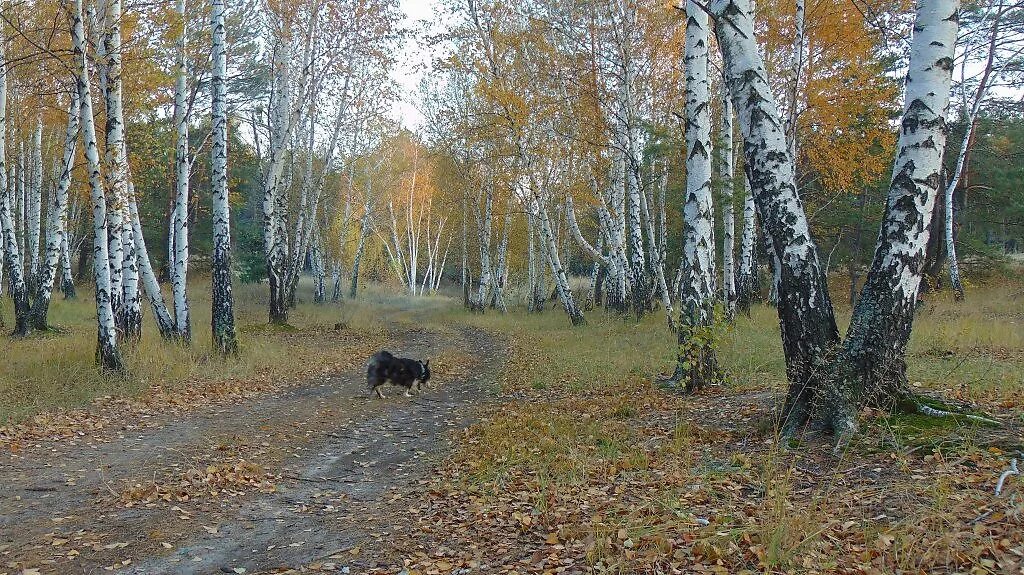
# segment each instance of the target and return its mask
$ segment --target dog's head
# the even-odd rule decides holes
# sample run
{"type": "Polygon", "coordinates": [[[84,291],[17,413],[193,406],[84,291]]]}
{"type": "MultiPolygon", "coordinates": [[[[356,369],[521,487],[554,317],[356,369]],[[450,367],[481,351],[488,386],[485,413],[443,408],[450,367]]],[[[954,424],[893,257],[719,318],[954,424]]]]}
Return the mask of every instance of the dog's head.
{"type": "Polygon", "coordinates": [[[420,376],[416,379],[419,379],[422,383],[426,383],[430,380],[431,376],[429,365],[430,360],[429,359],[425,362],[419,362],[420,372],[420,376]]]}

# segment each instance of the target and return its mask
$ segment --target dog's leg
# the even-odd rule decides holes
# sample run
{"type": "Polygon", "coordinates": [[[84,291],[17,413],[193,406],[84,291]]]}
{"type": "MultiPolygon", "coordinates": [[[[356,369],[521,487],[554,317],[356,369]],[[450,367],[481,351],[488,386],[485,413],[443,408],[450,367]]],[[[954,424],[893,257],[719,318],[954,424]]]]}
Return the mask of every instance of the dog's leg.
{"type": "Polygon", "coordinates": [[[373,389],[377,395],[380,399],[385,399],[385,397],[382,392],[380,387],[377,387],[373,389]]]}
{"type": "Polygon", "coordinates": [[[404,394],[405,397],[412,397],[412,396],[409,389],[406,389],[405,393],[404,394]]]}
{"type": "Polygon", "coordinates": [[[421,391],[422,389],[422,382],[418,380],[417,379],[416,386],[417,391],[421,391]]]}

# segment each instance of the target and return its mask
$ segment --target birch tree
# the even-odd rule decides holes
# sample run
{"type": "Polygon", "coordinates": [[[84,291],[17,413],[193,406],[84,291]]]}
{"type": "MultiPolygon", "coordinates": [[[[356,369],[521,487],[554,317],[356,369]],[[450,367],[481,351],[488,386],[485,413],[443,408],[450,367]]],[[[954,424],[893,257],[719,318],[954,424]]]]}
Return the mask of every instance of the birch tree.
{"type": "Polygon", "coordinates": [[[842,442],[856,430],[856,414],[862,405],[918,411],[922,406],[910,390],[906,378],[905,354],[911,331],[922,274],[922,264],[931,231],[929,225],[941,179],[941,167],[947,132],[945,115],[948,111],[953,59],[958,29],[959,0],[918,0],[916,9],[899,142],[883,219],[871,267],[857,302],[841,352],[831,365],[831,377],[815,397],[818,418],[837,433],[842,442]]]}
{"type": "Polygon", "coordinates": [[[67,249],[67,217],[68,197],[74,165],[79,134],[79,119],[80,115],[79,94],[75,90],[71,96],[59,175],[47,212],[46,241],[42,265],[38,268],[36,293],[32,303],[31,318],[34,329],[45,330],[49,328],[47,318],[52,293],[58,270],[62,248],[67,249]]]}
{"type": "Polygon", "coordinates": [[[89,176],[93,216],[93,261],[98,331],[97,362],[106,370],[123,371],[123,364],[118,346],[111,294],[112,289],[110,263],[108,248],[107,206],[102,179],[93,111],[86,49],[87,45],[84,28],[82,0],[75,0],[71,31],[80,103],[83,144],[89,176]]]}
{"type": "Polygon", "coordinates": [[[714,325],[715,279],[715,255],[711,181],[712,161],[709,81],[708,76],[709,27],[708,13],[691,0],[686,4],[686,34],[685,57],[686,81],[686,198],[684,208],[683,274],[679,329],[679,355],[676,370],[670,381],[685,387],[686,392],[693,392],[718,378],[718,369],[711,334],[714,325]]]}
{"type": "Polygon", "coordinates": [[[733,201],[734,185],[733,152],[733,108],[727,85],[723,82],[721,88],[721,109],[719,147],[720,152],[719,173],[722,189],[721,197],[722,201],[723,240],[722,271],[722,297],[726,318],[731,321],[735,315],[736,307],[735,267],[734,263],[735,241],[735,222],[733,201]]]}
{"type": "Polygon", "coordinates": [[[970,68],[977,64],[969,39],[960,63],[958,88],[961,111],[964,115],[965,132],[953,167],[944,186],[943,207],[944,241],[949,270],[951,287],[956,300],[962,300],[965,294],[955,244],[956,213],[954,209],[957,204],[954,196],[961,187],[967,167],[967,162],[979,116],[993,84],[1024,50],[1024,46],[1003,46],[1002,32],[1006,24],[1005,20],[1015,8],[1020,10],[1021,5],[1012,6],[1001,0],[984,12],[982,23],[990,22],[981,41],[980,59],[981,71],[977,78],[977,85],[972,94],[969,89],[970,68]]]}
{"type": "Polygon", "coordinates": [[[119,329],[130,339],[138,339],[141,335],[141,301],[139,297],[138,272],[133,232],[130,225],[128,184],[129,172],[124,131],[122,64],[122,40],[121,36],[122,0],[107,0],[105,8],[105,30],[103,36],[103,56],[106,76],[103,90],[106,103],[106,145],[104,161],[106,168],[106,188],[110,190],[112,202],[106,214],[110,222],[108,255],[110,259],[111,301],[119,329]]]}
{"type": "Polygon", "coordinates": [[[16,184],[7,175],[5,151],[6,147],[6,116],[8,85],[8,69],[4,38],[0,35],[0,180],[0,192],[4,193],[0,206],[0,230],[3,236],[3,252],[9,280],[10,292],[14,305],[15,323],[14,336],[26,336],[31,328],[29,321],[30,304],[27,287],[24,280],[21,256],[15,231],[15,224],[12,215],[11,196],[16,184]]]}
{"type": "Polygon", "coordinates": [[[736,300],[738,309],[748,315],[752,301],[755,295],[755,286],[757,270],[755,261],[756,231],[756,214],[753,194],[748,180],[745,173],[742,177],[744,193],[743,224],[740,246],[740,254],[738,272],[736,276],[736,300]]]}
{"type": "Polygon", "coordinates": [[[40,229],[41,225],[43,188],[42,149],[42,118],[37,118],[36,125],[32,135],[31,150],[32,154],[30,163],[31,173],[31,178],[26,190],[27,198],[27,213],[26,217],[27,237],[27,282],[30,290],[38,289],[38,272],[40,253],[40,229]]]}
{"type": "Polygon", "coordinates": [[[233,303],[230,222],[227,161],[228,157],[227,140],[227,65],[225,19],[225,0],[212,0],[211,26],[212,30],[211,116],[213,131],[211,148],[214,250],[212,268],[212,336],[214,348],[224,355],[237,355],[238,344],[235,332],[233,303]]]}
{"type": "Polygon", "coordinates": [[[170,225],[170,248],[169,252],[172,256],[168,266],[173,298],[175,336],[188,343],[191,339],[191,325],[187,292],[187,284],[189,249],[189,179],[192,165],[189,147],[189,131],[187,90],[186,47],[187,28],[185,0],[176,0],[175,10],[181,22],[181,31],[176,47],[174,101],[173,121],[176,129],[175,162],[175,186],[174,207],[172,211],[170,225]]]}
{"type": "MultiPolygon", "coordinates": [[[[806,215],[795,185],[795,170],[784,129],[755,39],[753,21],[753,3],[749,0],[716,0],[708,5],[716,20],[716,34],[744,145],[746,171],[753,194],[755,206],[770,243],[769,256],[775,260],[775,281],[778,292],[778,311],[789,380],[791,385],[784,413],[791,414],[795,406],[806,406],[813,374],[823,363],[826,352],[838,343],[838,331],[827,288],[826,278],[810,233],[806,215]]],[[[796,420],[806,419],[797,414],[796,420]]]]}

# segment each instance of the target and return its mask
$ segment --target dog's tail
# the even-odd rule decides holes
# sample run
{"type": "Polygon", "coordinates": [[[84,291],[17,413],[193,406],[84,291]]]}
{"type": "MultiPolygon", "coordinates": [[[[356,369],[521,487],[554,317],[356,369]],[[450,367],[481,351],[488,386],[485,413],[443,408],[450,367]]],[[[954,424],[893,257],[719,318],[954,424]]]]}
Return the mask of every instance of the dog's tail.
{"type": "Polygon", "coordinates": [[[383,351],[372,356],[367,365],[367,388],[371,391],[384,383],[381,372],[384,364],[390,357],[390,353],[383,351]]]}

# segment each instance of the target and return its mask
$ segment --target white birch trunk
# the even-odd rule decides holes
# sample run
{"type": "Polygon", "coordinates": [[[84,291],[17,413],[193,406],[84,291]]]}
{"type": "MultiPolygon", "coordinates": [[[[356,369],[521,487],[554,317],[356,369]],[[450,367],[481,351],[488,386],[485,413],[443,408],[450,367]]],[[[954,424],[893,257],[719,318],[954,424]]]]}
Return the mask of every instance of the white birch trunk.
{"type": "Polygon", "coordinates": [[[569,318],[572,325],[581,325],[585,323],[584,315],[577,305],[572,293],[568,277],[561,263],[557,245],[547,211],[538,198],[533,200],[535,213],[539,220],[542,245],[555,280],[559,299],[569,318]]]}
{"type": "Polygon", "coordinates": [[[72,16],[72,36],[80,104],[84,151],[88,169],[93,211],[93,248],[95,295],[98,329],[98,339],[97,360],[105,370],[123,371],[123,364],[117,344],[117,338],[111,294],[112,290],[108,246],[107,207],[100,167],[100,160],[97,142],[86,53],[86,41],[83,23],[82,0],[75,0],[75,12],[72,16]]]}
{"type": "Polygon", "coordinates": [[[27,212],[26,203],[26,176],[24,144],[20,141],[16,173],[14,177],[16,198],[15,201],[15,222],[20,265],[24,276],[24,255],[26,252],[26,245],[27,225],[26,216],[27,212]]]}
{"type": "Polygon", "coordinates": [[[496,260],[494,282],[490,304],[492,308],[498,309],[501,313],[507,313],[507,306],[505,301],[504,288],[507,282],[508,268],[507,254],[508,250],[510,228],[512,224],[512,213],[511,198],[505,203],[505,214],[502,231],[502,236],[499,245],[496,260]]]}
{"type": "Polygon", "coordinates": [[[527,307],[529,313],[543,311],[543,304],[538,308],[539,292],[538,261],[536,245],[535,218],[532,211],[528,211],[528,224],[527,228],[528,238],[528,296],[527,307]]]}
{"type": "Polygon", "coordinates": [[[289,138],[291,133],[290,67],[287,41],[283,41],[274,49],[275,99],[271,112],[272,130],[270,141],[270,164],[265,175],[263,204],[264,226],[264,245],[266,252],[268,281],[270,290],[269,313],[271,323],[287,323],[286,289],[285,284],[286,280],[284,266],[287,257],[285,244],[286,238],[281,237],[281,222],[285,216],[281,211],[282,203],[280,197],[285,193],[282,189],[282,177],[289,138]]]}
{"type": "Polygon", "coordinates": [[[785,423],[805,420],[806,412],[793,413],[793,406],[806,407],[812,376],[816,367],[823,363],[826,351],[838,343],[838,332],[824,275],[795,183],[795,170],[784,130],[754,34],[753,7],[751,0],[714,0],[709,7],[717,20],[716,32],[723,57],[725,73],[743,138],[747,173],[754,196],[755,206],[770,244],[769,257],[776,259],[776,282],[779,287],[778,311],[791,393],[784,413],[796,415],[785,423]]]}
{"type": "Polygon", "coordinates": [[[126,226],[128,169],[124,138],[121,51],[122,0],[105,0],[105,31],[103,35],[103,54],[106,80],[104,94],[106,102],[106,120],[105,165],[106,189],[111,195],[106,211],[108,222],[108,256],[110,263],[111,302],[118,327],[130,337],[137,336],[136,326],[127,323],[136,319],[126,316],[124,270],[126,253],[123,241],[126,226]]]}
{"type": "Polygon", "coordinates": [[[224,0],[212,0],[211,27],[212,31],[211,85],[212,103],[211,112],[212,128],[211,167],[214,249],[212,267],[212,337],[214,348],[224,355],[236,355],[238,351],[233,308],[230,215],[227,162],[228,158],[227,83],[227,62],[224,0]]]}
{"type": "Polygon", "coordinates": [[[353,257],[353,264],[351,273],[349,297],[353,299],[356,297],[358,290],[358,284],[361,262],[365,248],[367,238],[372,230],[373,224],[372,213],[374,204],[374,200],[372,184],[369,167],[366,167],[366,183],[364,201],[363,207],[364,211],[360,221],[360,230],[355,253],[353,257]]]}
{"type": "Polygon", "coordinates": [[[735,223],[733,201],[734,190],[733,169],[733,109],[727,86],[723,82],[721,88],[721,120],[719,177],[722,183],[723,252],[722,263],[722,296],[727,319],[732,320],[736,310],[736,298],[734,252],[735,223]]]}
{"type": "Polygon", "coordinates": [[[47,316],[60,258],[62,246],[66,249],[67,243],[66,233],[68,196],[76,153],[76,146],[79,133],[79,118],[80,114],[79,97],[76,91],[72,95],[68,111],[68,118],[59,177],[47,214],[46,243],[42,266],[38,268],[36,293],[32,307],[32,322],[34,328],[44,330],[48,328],[47,316]]]}
{"type": "Polygon", "coordinates": [[[3,253],[10,285],[10,292],[14,303],[15,323],[14,335],[19,336],[27,335],[30,329],[29,317],[30,309],[28,291],[24,279],[20,252],[15,231],[15,225],[11,205],[11,194],[15,187],[15,183],[6,179],[7,170],[5,166],[7,89],[6,39],[0,33],[0,177],[6,181],[0,182],[0,193],[4,194],[0,202],[0,231],[3,237],[3,253]]]}
{"type": "Polygon", "coordinates": [[[313,237],[310,243],[311,258],[314,284],[314,292],[313,301],[317,304],[323,304],[326,300],[325,267],[322,248],[321,250],[322,242],[319,226],[314,226],[313,237]]]}
{"type": "Polygon", "coordinates": [[[478,242],[481,267],[478,292],[476,304],[482,312],[491,289],[492,267],[490,259],[491,249],[492,227],[493,189],[493,179],[481,186],[480,193],[483,197],[483,208],[480,207],[480,200],[477,201],[476,210],[476,217],[478,229],[478,242]]]}
{"type": "Polygon", "coordinates": [[[685,387],[686,392],[692,392],[717,379],[717,362],[709,336],[714,322],[715,282],[715,252],[713,226],[710,97],[708,73],[709,21],[707,13],[692,0],[687,0],[686,11],[685,64],[686,76],[686,196],[683,213],[684,217],[683,269],[680,309],[678,364],[671,381],[685,387]]]}
{"type": "Polygon", "coordinates": [[[754,281],[754,274],[758,273],[754,266],[754,252],[756,243],[756,229],[754,200],[748,178],[744,175],[742,179],[744,184],[743,229],[741,239],[740,258],[736,289],[738,307],[745,313],[749,314],[750,305],[754,297],[753,291],[754,281]]]}
{"type": "Polygon", "coordinates": [[[134,187],[129,181],[129,211],[130,223],[133,233],[131,237],[135,251],[139,254],[138,263],[143,286],[151,305],[160,335],[165,339],[171,339],[177,336],[177,331],[172,318],[165,304],[162,292],[148,255],[135,197],[134,187]]]}
{"type": "Polygon", "coordinates": [[[181,34],[178,40],[175,65],[176,71],[176,79],[174,93],[174,120],[176,128],[175,165],[175,199],[170,228],[172,257],[169,262],[174,314],[174,326],[177,337],[186,342],[191,342],[191,328],[189,306],[187,294],[187,282],[189,251],[189,216],[188,211],[190,191],[189,177],[191,170],[189,143],[187,88],[187,73],[185,57],[186,45],[186,23],[185,0],[176,0],[176,12],[181,21],[181,34]]]}
{"type": "Polygon", "coordinates": [[[74,276],[72,266],[72,261],[71,242],[69,242],[69,233],[66,231],[61,237],[61,267],[62,271],[61,280],[61,289],[64,295],[65,300],[75,299],[77,295],[74,282],[74,276]]]}
{"type": "Polygon", "coordinates": [[[28,284],[33,291],[38,285],[38,271],[40,256],[40,229],[41,225],[43,186],[42,153],[42,121],[37,118],[36,127],[32,136],[31,183],[27,190],[28,196],[28,206],[27,223],[28,227],[27,250],[28,284]]]}
{"type": "Polygon", "coordinates": [[[871,268],[854,310],[841,355],[834,364],[838,372],[835,385],[826,386],[817,402],[827,408],[821,416],[844,440],[854,429],[857,410],[864,404],[889,409],[914,401],[907,383],[905,357],[922,277],[922,267],[930,234],[930,223],[941,179],[942,159],[946,141],[946,124],[960,4],[958,0],[921,0],[917,5],[906,83],[905,103],[896,159],[882,223],[871,268]]]}
{"type": "MultiPolygon", "coordinates": [[[[1014,59],[1007,59],[997,70],[995,64],[996,54],[1001,40],[1000,33],[1005,13],[1009,8],[1000,3],[996,9],[990,32],[984,68],[978,83],[967,119],[965,133],[950,180],[945,186],[944,195],[944,240],[947,253],[951,285],[956,301],[963,300],[965,293],[955,247],[954,226],[955,222],[954,203],[954,194],[964,174],[975,128],[982,105],[986,98],[994,75],[998,76],[1002,69],[1014,59]]],[[[1019,55],[1024,48],[1019,48],[1013,56],[1019,55]]],[[[963,103],[967,102],[966,92],[963,103]]],[[[962,66],[968,65],[966,59],[962,66]]],[[[966,78],[962,78],[961,82],[965,83],[966,78]]]]}

